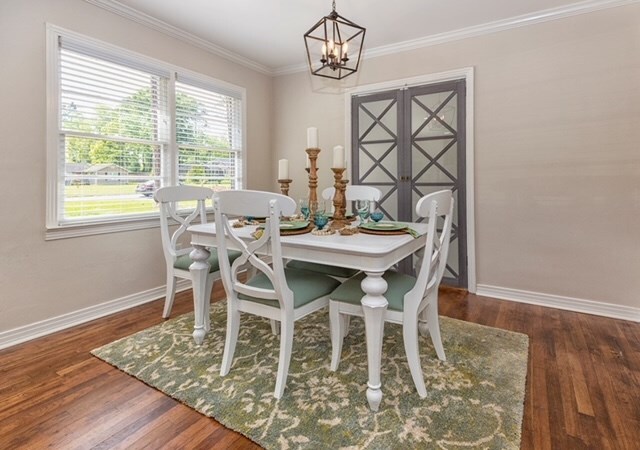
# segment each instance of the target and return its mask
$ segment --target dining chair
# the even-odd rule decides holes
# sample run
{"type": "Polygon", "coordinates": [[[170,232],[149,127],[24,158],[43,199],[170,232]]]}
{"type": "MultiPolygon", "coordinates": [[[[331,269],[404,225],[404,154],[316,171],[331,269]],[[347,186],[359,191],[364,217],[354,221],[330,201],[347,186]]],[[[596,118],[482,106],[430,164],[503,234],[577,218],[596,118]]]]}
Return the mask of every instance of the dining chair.
{"type": "MultiPolygon", "coordinates": [[[[358,270],[324,264],[295,260],[291,260],[286,267],[302,270],[306,270],[320,273],[332,276],[342,280],[349,278],[357,274],[358,270]]],[[[367,200],[371,200],[371,209],[373,212],[375,202],[379,201],[383,193],[379,189],[372,186],[360,185],[347,185],[345,192],[346,201],[367,200]]],[[[335,187],[330,187],[322,190],[322,196],[324,200],[333,200],[335,193],[335,187]]]]}
{"type": "MultiPolygon", "coordinates": [[[[359,200],[367,200],[371,201],[371,210],[373,211],[374,207],[374,203],[380,200],[382,193],[378,188],[372,186],[362,185],[347,185],[345,191],[345,197],[347,202],[359,200]]],[[[322,192],[322,196],[324,200],[333,200],[335,193],[335,187],[327,187],[322,192]]]]}
{"type": "MultiPolygon", "coordinates": [[[[181,247],[181,238],[189,226],[195,222],[207,223],[206,206],[206,201],[212,197],[213,190],[203,187],[181,185],[160,188],[155,192],[154,197],[160,208],[160,225],[161,237],[166,264],[166,271],[167,275],[165,304],[163,312],[163,318],[168,318],[174,302],[177,278],[193,280],[189,271],[192,261],[189,255],[193,248],[189,246],[181,247]],[[191,211],[186,209],[180,210],[179,202],[196,202],[195,208],[191,211]],[[173,223],[179,224],[177,228],[172,232],[173,223]]],[[[207,280],[207,292],[211,292],[215,280],[220,279],[218,253],[212,251],[208,261],[211,267],[207,280]]],[[[204,316],[206,321],[205,328],[209,329],[209,302],[205,302],[204,316]]],[[[240,252],[229,252],[228,257],[232,261],[239,256],[240,252]]]]}
{"type": "Polygon", "coordinates": [[[219,257],[221,276],[227,295],[227,327],[224,352],[220,372],[221,377],[227,375],[230,370],[239,333],[240,313],[248,313],[278,321],[280,325],[280,347],[274,397],[281,398],[285,388],[291,356],[295,321],[328,305],[328,295],[340,284],[337,280],[326,275],[284,267],[280,239],[280,215],[290,216],[296,212],[296,202],[284,195],[267,192],[243,190],[217,192],[214,196],[214,206],[216,225],[216,238],[219,254],[224,256],[230,243],[241,251],[241,256],[233,261],[219,257]],[[262,233],[255,241],[246,242],[236,236],[229,218],[237,216],[268,217],[262,233]],[[256,269],[256,275],[244,281],[238,275],[246,263],[256,269]],[[265,251],[271,255],[270,264],[260,257],[265,251]]]}
{"type": "MultiPolygon", "coordinates": [[[[438,314],[438,289],[446,267],[450,239],[454,200],[451,190],[443,190],[423,196],[416,205],[417,215],[428,219],[428,229],[424,252],[418,260],[416,267],[417,278],[394,271],[387,271],[383,276],[388,286],[385,295],[389,304],[384,317],[385,321],[402,325],[405,351],[412,377],[419,396],[424,398],[427,394],[420,362],[418,343],[418,332],[424,336],[429,333],[439,359],[445,362],[446,358],[441,339],[438,314]],[[438,216],[444,219],[442,228],[438,230],[438,216]]],[[[361,274],[346,281],[331,294],[329,304],[332,347],[331,370],[336,371],[339,364],[345,332],[344,327],[349,325],[344,316],[364,316],[361,301],[364,294],[360,286],[365,275],[361,274]]]]}

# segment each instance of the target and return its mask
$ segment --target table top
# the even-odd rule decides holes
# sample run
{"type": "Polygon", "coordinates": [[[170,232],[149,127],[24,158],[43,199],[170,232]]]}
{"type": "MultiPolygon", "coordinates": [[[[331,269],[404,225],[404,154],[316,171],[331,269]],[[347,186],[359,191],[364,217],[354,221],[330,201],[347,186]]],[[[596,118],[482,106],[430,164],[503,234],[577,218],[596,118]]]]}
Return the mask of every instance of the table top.
{"type": "MultiPolygon", "coordinates": [[[[417,239],[408,234],[398,235],[375,235],[360,233],[348,236],[344,236],[337,233],[326,236],[317,236],[310,233],[298,235],[281,236],[282,253],[284,258],[323,263],[362,270],[386,270],[396,263],[425,245],[427,227],[427,223],[408,223],[411,228],[421,234],[417,239]]],[[[216,231],[214,223],[192,225],[187,230],[192,233],[192,244],[211,247],[216,245],[215,237],[216,231]]],[[[256,225],[233,229],[241,239],[253,240],[251,233],[256,230],[256,225]]]]}

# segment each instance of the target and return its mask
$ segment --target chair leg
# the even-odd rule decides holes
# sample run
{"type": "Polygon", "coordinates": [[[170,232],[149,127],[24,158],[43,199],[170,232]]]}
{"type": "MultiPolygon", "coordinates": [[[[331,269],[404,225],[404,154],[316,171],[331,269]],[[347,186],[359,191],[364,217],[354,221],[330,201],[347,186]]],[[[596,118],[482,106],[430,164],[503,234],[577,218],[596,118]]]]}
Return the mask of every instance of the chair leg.
{"type": "Polygon", "coordinates": [[[270,323],[273,336],[274,335],[278,335],[279,333],[279,323],[278,321],[274,319],[270,319],[270,323]]]}
{"type": "Polygon", "coordinates": [[[166,319],[170,316],[170,314],[174,301],[176,289],[176,278],[173,274],[173,271],[167,271],[167,276],[166,295],[165,304],[162,317],[166,319]]]}
{"type": "Polygon", "coordinates": [[[240,313],[235,305],[233,301],[227,301],[227,328],[225,342],[225,346],[221,365],[220,374],[222,376],[226,376],[229,372],[233,359],[239,331],[240,319],[240,313]]]}
{"type": "Polygon", "coordinates": [[[350,322],[351,316],[349,315],[342,315],[343,321],[343,338],[348,336],[349,332],[350,322]]]}
{"type": "Polygon", "coordinates": [[[210,312],[211,300],[211,295],[215,279],[213,276],[209,276],[207,279],[206,293],[207,292],[206,300],[203,306],[204,308],[203,312],[205,332],[209,332],[211,328],[210,312]]]}
{"type": "Polygon", "coordinates": [[[426,307],[428,308],[425,308],[419,313],[418,318],[418,328],[419,332],[423,337],[427,337],[429,334],[427,319],[428,319],[428,311],[429,307],[426,307]]]}
{"type": "Polygon", "coordinates": [[[347,315],[341,315],[339,309],[339,303],[331,301],[329,303],[330,328],[332,348],[332,352],[330,368],[331,371],[336,371],[339,364],[342,350],[342,346],[345,333],[344,327],[344,323],[348,320],[349,316],[347,315]]]}
{"type": "Polygon", "coordinates": [[[413,320],[410,319],[411,315],[406,313],[406,310],[403,319],[403,336],[405,352],[410,370],[417,392],[421,398],[425,398],[427,394],[424,382],[424,378],[420,362],[418,342],[418,329],[417,322],[415,319],[415,313],[413,316],[413,320]]]}
{"type": "MultiPolygon", "coordinates": [[[[431,303],[427,309],[427,323],[432,342],[434,346],[436,353],[438,357],[441,361],[446,361],[446,357],[441,338],[439,323],[439,318],[438,314],[437,303],[431,303]]],[[[437,296],[434,301],[437,302],[437,296]]]]}
{"type": "Polygon", "coordinates": [[[292,318],[283,318],[283,319],[280,323],[281,332],[280,341],[280,350],[278,368],[274,393],[274,397],[279,400],[282,396],[286,385],[292,350],[294,326],[294,322],[292,318]]]}
{"type": "Polygon", "coordinates": [[[429,318],[430,310],[436,309],[436,316],[437,318],[438,300],[438,289],[433,287],[431,291],[427,295],[427,307],[422,310],[419,314],[419,320],[418,325],[420,333],[423,337],[427,337],[429,334],[429,318]]]}

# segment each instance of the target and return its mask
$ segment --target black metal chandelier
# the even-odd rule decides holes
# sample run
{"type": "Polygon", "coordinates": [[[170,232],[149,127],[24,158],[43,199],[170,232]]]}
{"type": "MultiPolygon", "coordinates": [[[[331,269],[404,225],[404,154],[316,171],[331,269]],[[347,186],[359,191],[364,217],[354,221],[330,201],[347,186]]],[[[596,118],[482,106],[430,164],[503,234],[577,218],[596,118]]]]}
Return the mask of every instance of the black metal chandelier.
{"type": "Polygon", "coordinates": [[[341,79],[356,72],[359,67],[366,29],[341,16],[336,12],[335,0],[333,0],[331,13],[318,21],[304,36],[310,70],[312,75],[336,79],[341,79]]]}

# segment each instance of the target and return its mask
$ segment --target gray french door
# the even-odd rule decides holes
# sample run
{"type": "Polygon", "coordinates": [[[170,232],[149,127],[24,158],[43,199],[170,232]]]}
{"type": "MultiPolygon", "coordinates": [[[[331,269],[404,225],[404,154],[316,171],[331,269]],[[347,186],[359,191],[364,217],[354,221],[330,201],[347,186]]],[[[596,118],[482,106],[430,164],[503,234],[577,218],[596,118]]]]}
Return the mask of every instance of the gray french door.
{"type": "MultiPolygon", "coordinates": [[[[375,186],[383,192],[379,207],[388,219],[403,221],[422,221],[415,215],[415,205],[422,196],[438,190],[449,189],[453,191],[457,206],[454,214],[450,248],[444,282],[452,286],[467,287],[466,241],[465,124],[465,80],[458,80],[449,82],[401,89],[366,95],[352,97],[352,183],[375,186]]],[[[406,272],[410,271],[411,261],[404,261],[399,268],[406,272]]]]}

